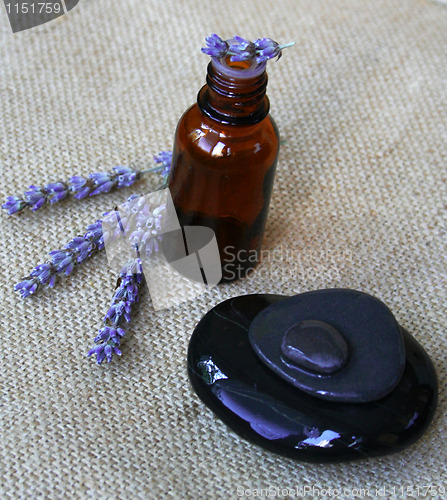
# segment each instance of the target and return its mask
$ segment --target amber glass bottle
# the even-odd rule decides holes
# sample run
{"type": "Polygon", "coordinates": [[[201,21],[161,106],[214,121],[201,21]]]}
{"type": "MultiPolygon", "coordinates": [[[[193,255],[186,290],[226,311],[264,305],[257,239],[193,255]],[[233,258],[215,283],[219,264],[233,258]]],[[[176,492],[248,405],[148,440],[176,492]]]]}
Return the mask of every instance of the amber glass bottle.
{"type": "Polygon", "coordinates": [[[213,58],[208,66],[207,83],[199,92],[197,102],[184,113],[178,124],[175,136],[169,187],[181,226],[198,225],[214,229],[220,254],[222,270],[222,281],[229,281],[245,276],[258,262],[271,194],[279,148],[279,134],[276,126],[269,114],[269,101],[266,95],[267,80],[266,63],[246,62],[231,62],[228,58],[220,60],[213,58]]]}

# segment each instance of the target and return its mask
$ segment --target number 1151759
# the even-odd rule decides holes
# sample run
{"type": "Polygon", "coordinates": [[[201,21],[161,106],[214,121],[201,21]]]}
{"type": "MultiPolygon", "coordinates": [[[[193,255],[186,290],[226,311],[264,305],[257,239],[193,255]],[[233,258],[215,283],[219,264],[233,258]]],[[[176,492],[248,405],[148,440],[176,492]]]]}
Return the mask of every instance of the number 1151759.
{"type": "Polygon", "coordinates": [[[13,2],[5,4],[6,8],[8,14],[53,14],[51,13],[59,14],[62,10],[60,2],[34,2],[13,2]]]}

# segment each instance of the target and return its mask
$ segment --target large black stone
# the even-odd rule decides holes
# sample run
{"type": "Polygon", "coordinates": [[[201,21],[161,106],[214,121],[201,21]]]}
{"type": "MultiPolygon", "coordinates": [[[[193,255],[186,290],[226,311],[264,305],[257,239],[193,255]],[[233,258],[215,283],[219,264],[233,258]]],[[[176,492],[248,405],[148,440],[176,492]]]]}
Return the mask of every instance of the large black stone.
{"type": "Polygon", "coordinates": [[[260,311],[286,297],[275,295],[248,295],[227,300],[209,311],[198,324],[191,338],[188,354],[188,373],[194,389],[205,404],[239,435],[271,451],[290,457],[313,462],[334,462],[372,457],[397,452],[414,443],[429,425],[437,405],[437,379],[432,363],[423,349],[409,333],[402,329],[406,358],[404,371],[398,384],[388,395],[377,401],[364,403],[349,403],[326,401],[307,394],[286,382],[265,365],[258,357],[250,345],[248,331],[251,322],[260,311]]]}
{"type": "Polygon", "coordinates": [[[262,310],[251,323],[249,330],[249,339],[253,348],[262,361],[285,380],[300,389],[316,397],[334,401],[355,403],[375,401],[387,395],[399,382],[405,366],[405,353],[401,329],[389,308],[377,298],[363,292],[347,289],[327,289],[303,293],[284,299],[262,310]]]}

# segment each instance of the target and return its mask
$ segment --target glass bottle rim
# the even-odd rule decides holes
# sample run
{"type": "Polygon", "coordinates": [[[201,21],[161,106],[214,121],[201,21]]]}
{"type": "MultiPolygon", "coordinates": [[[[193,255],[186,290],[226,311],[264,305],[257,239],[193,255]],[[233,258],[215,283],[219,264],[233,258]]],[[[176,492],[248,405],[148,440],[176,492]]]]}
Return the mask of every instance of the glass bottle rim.
{"type": "MultiPolygon", "coordinates": [[[[261,75],[266,69],[267,61],[264,61],[260,63],[253,59],[252,58],[251,65],[246,68],[239,68],[229,65],[228,62],[230,56],[225,56],[227,57],[219,58],[213,57],[211,58],[214,69],[228,77],[232,78],[241,79],[248,79],[255,78],[261,75]]],[[[235,39],[230,39],[226,41],[229,46],[235,39]]]]}

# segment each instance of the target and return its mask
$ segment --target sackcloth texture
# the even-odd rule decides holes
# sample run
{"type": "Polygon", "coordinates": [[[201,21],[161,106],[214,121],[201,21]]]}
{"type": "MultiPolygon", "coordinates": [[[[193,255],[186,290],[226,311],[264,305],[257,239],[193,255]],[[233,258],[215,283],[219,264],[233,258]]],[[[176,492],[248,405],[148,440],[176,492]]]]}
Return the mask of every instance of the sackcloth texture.
{"type": "Polygon", "coordinates": [[[117,278],[100,253],[55,286],[23,301],[12,289],[14,284],[87,225],[134,193],[150,192],[160,183],[156,175],[147,176],[133,187],[81,201],[69,200],[15,217],[1,213],[0,320],[2,324],[0,430],[0,498],[237,498],[237,486],[247,489],[282,487],[348,488],[341,497],[355,496],[349,489],[381,487],[446,486],[446,368],[447,64],[447,4],[428,0],[325,0],[189,1],[83,0],[68,14],[36,28],[13,34],[4,11],[0,16],[1,48],[0,91],[0,196],[24,193],[26,187],[140,162],[149,168],[154,153],[171,148],[177,121],[204,83],[209,58],[200,52],[205,36],[215,32],[227,39],[237,34],[253,40],[266,35],[282,43],[297,42],[279,60],[268,65],[271,112],[281,132],[282,145],[263,247],[267,251],[256,273],[244,280],[215,287],[199,297],[166,310],[154,311],[148,295],[143,296],[127,334],[121,357],[99,367],[86,354],[107,309],[117,278]],[[390,307],[400,324],[411,332],[432,357],[439,377],[440,392],[438,412],[424,437],[401,454],[337,465],[311,465],[276,456],[236,436],[201,403],[189,386],[186,367],[187,346],[192,330],[204,313],[224,299],[248,293],[279,293],[287,295],[330,287],[349,287],[376,295],[390,307]]]}

